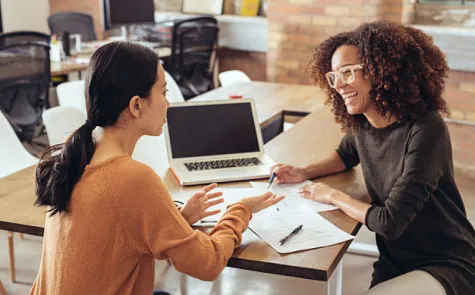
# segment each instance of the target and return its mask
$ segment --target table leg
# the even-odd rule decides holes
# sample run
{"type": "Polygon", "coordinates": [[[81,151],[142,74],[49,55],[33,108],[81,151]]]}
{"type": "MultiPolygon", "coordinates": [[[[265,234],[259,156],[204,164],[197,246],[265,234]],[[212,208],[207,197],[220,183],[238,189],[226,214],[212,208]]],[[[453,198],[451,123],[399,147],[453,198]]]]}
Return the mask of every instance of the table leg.
{"type": "Polygon", "coordinates": [[[7,232],[8,247],[9,253],[10,274],[10,278],[12,282],[15,282],[16,278],[15,271],[14,250],[13,237],[13,232],[7,232]]]}
{"type": "Polygon", "coordinates": [[[379,257],[379,251],[376,245],[371,244],[363,243],[352,242],[349,247],[346,253],[350,253],[360,255],[364,255],[374,257],[379,257]]]}
{"type": "Polygon", "coordinates": [[[6,289],[4,287],[1,281],[0,282],[0,295],[7,295],[6,289]]]}
{"type": "Polygon", "coordinates": [[[342,272],[343,268],[342,267],[343,261],[341,260],[335,269],[332,275],[329,279],[327,283],[327,294],[330,295],[341,295],[342,293],[342,272]]]}

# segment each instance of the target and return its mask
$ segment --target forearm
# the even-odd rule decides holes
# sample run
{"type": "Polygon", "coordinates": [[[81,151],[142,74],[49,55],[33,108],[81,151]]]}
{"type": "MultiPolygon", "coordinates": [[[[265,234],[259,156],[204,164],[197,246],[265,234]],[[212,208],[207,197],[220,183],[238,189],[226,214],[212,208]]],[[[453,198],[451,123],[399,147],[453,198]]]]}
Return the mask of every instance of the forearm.
{"type": "Polygon", "coordinates": [[[371,205],[356,199],[351,198],[350,196],[340,191],[336,191],[331,197],[331,201],[334,205],[338,207],[349,216],[354,219],[364,224],[366,215],[371,205]]]}
{"type": "Polygon", "coordinates": [[[308,179],[313,179],[319,177],[336,173],[344,171],[346,169],[345,165],[336,151],[334,151],[326,157],[319,161],[303,168],[305,174],[308,179]]]}

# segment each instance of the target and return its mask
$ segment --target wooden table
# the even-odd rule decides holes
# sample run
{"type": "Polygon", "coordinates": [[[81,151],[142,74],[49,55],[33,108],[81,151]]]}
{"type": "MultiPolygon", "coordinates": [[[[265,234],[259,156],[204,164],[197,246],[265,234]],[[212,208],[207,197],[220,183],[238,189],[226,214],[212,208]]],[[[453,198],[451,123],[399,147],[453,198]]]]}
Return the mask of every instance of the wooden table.
{"type": "MultiPolygon", "coordinates": [[[[276,161],[299,165],[303,165],[317,160],[334,150],[342,136],[328,108],[323,107],[323,97],[321,91],[311,86],[274,84],[253,82],[234,85],[218,89],[196,98],[200,100],[227,99],[228,93],[242,92],[245,97],[252,96],[256,101],[256,106],[260,123],[266,122],[285,110],[311,111],[311,113],[301,120],[290,130],[279,135],[265,145],[266,153],[276,161]]],[[[279,254],[255,235],[251,230],[244,232],[242,245],[237,248],[227,265],[244,269],[328,282],[328,294],[341,294],[341,277],[342,273],[341,260],[351,242],[346,242],[331,246],[289,254],[279,254]]],[[[35,199],[34,192],[34,166],[0,179],[0,229],[41,236],[43,232],[45,209],[32,206],[35,199]]],[[[139,143],[134,153],[134,158],[151,166],[163,180],[174,199],[186,200],[197,187],[181,187],[169,170],[163,137],[144,137],[139,143]]],[[[365,196],[366,192],[361,171],[357,169],[347,172],[319,179],[358,198],[365,196]]],[[[362,226],[339,210],[320,213],[321,215],[346,232],[355,235],[362,226]]],[[[248,182],[224,184],[223,186],[249,186],[248,182]]]]}

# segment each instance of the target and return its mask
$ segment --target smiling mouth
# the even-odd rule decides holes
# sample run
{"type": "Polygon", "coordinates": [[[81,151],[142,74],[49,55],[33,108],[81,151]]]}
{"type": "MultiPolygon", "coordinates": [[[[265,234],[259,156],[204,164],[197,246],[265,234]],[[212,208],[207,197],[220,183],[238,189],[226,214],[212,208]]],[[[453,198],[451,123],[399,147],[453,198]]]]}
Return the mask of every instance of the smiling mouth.
{"type": "Polygon", "coordinates": [[[345,104],[350,104],[353,99],[354,98],[359,95],[358,94],[357,92],[353,92],[351,93],[350,93],[342,95],[342,96],[344,100],[345,104]]]}

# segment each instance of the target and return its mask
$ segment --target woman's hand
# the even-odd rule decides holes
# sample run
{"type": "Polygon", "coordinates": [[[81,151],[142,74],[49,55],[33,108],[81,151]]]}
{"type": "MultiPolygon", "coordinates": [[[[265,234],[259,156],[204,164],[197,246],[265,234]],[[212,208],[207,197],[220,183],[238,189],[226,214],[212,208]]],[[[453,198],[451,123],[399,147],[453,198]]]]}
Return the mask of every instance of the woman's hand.
{"type": "Polygon", "coordinates": [[[333,196],[339,191],[323,183],[319,182],[320,183],[314,183],[305,185],[299,189],[300,195],[308,199],[319,202],[327,204],[333,204],[333,196]]]}
{"type": "Polygon", "coordinates": [[[215,192],[213,193],[209,192],[218,187],[216,183],[207,186],[203,187],[201,191],[193,195],[187,202],[181,210],[181,214],[190,225],[191,225],[204,218],[210,216],[215,215],[221,212],[221,210],[206,211],[207,209],[220,203],[225,202],[223,198],[216,199],[221,196],[222,196],[222,192],[215,192]]]}
{"type": "Polygon", "coordinates": [[[293,166],[279,163],[273,166],[270,171],[270,174],[275,173],[276,177],[275,176],[275,181],[278,183],[299,183],[304,181],[308,179],[304,172],[305,171],[301,168],[300,168],[293,166]]]}
{"type": "Polygon", "coordinates": [[[243,203],[250,209],[251,213],[256,213],[264,209],[276,204],[281,201],[284,197],[285,196],[280,196],[278,197],[272,193],[268,192],[264,194],[259,196],[249,197],[242,199],[241,202],[243,203]]]}

